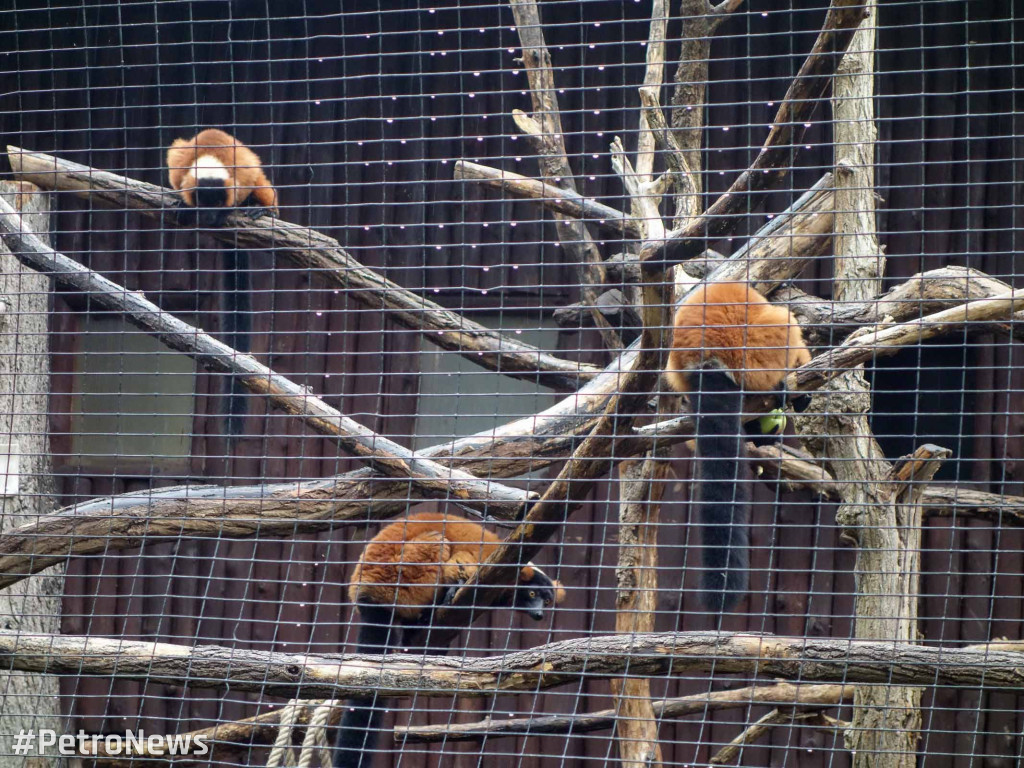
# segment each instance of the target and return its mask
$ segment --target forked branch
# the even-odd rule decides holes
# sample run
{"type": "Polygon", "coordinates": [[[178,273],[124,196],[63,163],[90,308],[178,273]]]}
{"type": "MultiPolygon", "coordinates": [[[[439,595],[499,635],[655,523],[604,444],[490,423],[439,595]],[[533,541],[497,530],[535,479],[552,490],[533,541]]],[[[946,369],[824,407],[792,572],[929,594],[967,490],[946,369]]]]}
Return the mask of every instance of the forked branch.
{"type": "Polygon", "coordinates": [[[725,235],[734,230],[739,221],[737,214],[747,212],[752,205],[751,196],[777,186],[788,174],[793,147],[799,145],[806,123],[836,71],[839,62],[864,14],[862,0],[833,0],[822,29],[810,53],[790,87],[776,115],[766,141],[754,162],[705,213],[689,222],[680,230],[669,233],[667,240],[645,243],[639,256],[645,270],[662,271],[667,267],[698,255],[708,246],[708,241],[725,235]]]}

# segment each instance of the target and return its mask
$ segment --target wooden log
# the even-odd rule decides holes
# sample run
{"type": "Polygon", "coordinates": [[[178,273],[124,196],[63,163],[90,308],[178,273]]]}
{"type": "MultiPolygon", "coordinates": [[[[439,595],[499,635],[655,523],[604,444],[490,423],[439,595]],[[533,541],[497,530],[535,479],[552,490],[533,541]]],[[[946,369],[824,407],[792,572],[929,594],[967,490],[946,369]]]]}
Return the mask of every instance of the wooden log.
{"type": "Polygon", "coordinates": [[[969,687],[1024,691],[1024,655],[1017,651],[981,650],[890,642],[703,632],[685,632],[581,637],[498,656],[466,658],[437,656],[303,655],[214,646],[189,646],[81,636],[30,635],[0,629],[0,656],[12,669],[60,675],[92,675],[200,688],[230,688],[234,691],[259,691],[274,696],[344,698],[376,691],[381,697],[442,696],[490,697],[497,693],[531,693],[578,682],[634,674],[657,676],[715,672],[820,682],[969,687]]]}
{"type": "Polygon", "coordinates": [[[787,385],[793,390],[817,389],[843,371],[861,364],[877,356],[888,356],[896,353],[901,348],[962,329],[976,323],[1007,319],[1024,308],[1024,291],[1016,290],[994,297],[973,301],[914,320],[893,325],[885,324],[851,337],[842,344],[819,356],[787,377],[787,385]]]}
{"type": "MultiPolygon", "coordinates": [[[[443,349],[453,351],[487,369],[547,386],[560,391],[572,391],[597,373],[597,367],[562,360],[528,344],[492,330],[405,289],[361,264],[339,245],[337,241],[313,230],[266,216],[254,221],[241,214],[232,214],[224,228],[205,230],[206,234],[244,249],[269,251],[304,269],[316,272],[329,284],[345,289],[347,297],[368,308],[385,312],[390,320],[421,333],[427,341],[443,349]]],[[[29,181],[45,189],[72,193],[98,204],[119,209],[130,209],[158,220],[163,227],[178,227],[176,196],[171,190],[37,152],[8,145],[8,159],[17,178],[29,181]]]]}
{"type": "Polygon", "coordinates": [[[996,525],[1018,527],[1024,526],[1024,497],[989,493],[966,488],[961,486],[927,485],[921,493],[920,502],[924,509],[925,515],[929,517],[951,518],[984,519],[996,525]]]}
{"type": "MultiPolygon", "coordinates": [[[[618,543],[618,558],[616,568],[616,632],[627,635],[654,631],[657,608],[658,566],[657,534],[663,493],[670,466],[665,447],[659,446],[646,454],[643,460],[620,462],[620,484],[618,543]]],[[[615,730],[622,764],[634,768],[661,766],[662,753],[658,739],[658,717],[651,698],[650,681],[646,678],[630,676],[611,679],[610,684],[617,714],[615,730]]]]}
{"type": "MultiPolygon", "coordinates": [[[[897,642],[919,638],[917,605],[919,597],[922,510],[919,502],[924,488],[952,452],[926,443],[890,469],[887,486],[874,490],[874,497],[883,497],[883,505],[845,504],[837,513],[837,522],[845,527],[857,543],[855,617],[854,630],[857,637],[897,642]],[[878,529],[882,525],[891,526],[884,530],[878,529]]],[[[924,688],[910,686],[882,692],[872,687],[858,687],[854,693],[854,707],[850,726],[845,735],[847,747],[857,752],[862,750],[872,758],[866,761],[855,754],[855,764],[863,768],[881,764],[891,768],[912,768],[916,763],[916,754],[922,721],[920,709],[924,688]]]]}
{"type": "Polygon", "coordinates": [[[434,493],[448,492],[453,500],[479,508],[503,508],[516,517],[524,501],[531,496],[527,492],[480,479],[467,472],[447,467],[425,458],[362,425],[330,406],[307,389],[278,374],[249,356],[238,352],[200,330],[180,320],[138,294],[132,292],[50,248],[29,230],[16,211],[0,198],[0,224],[0,238],[22,263],[51,277],[58,285],[88,295],[91,305],[117,312],[138,328],[158,338],[167,346],[188,355],[209,370],[234,374],[248,391],[266,396],[269,402],[282,411],[299,417],[307,426],[331,438],[341,447],[387,476],[410,478],[419,486],[434,493]]]}

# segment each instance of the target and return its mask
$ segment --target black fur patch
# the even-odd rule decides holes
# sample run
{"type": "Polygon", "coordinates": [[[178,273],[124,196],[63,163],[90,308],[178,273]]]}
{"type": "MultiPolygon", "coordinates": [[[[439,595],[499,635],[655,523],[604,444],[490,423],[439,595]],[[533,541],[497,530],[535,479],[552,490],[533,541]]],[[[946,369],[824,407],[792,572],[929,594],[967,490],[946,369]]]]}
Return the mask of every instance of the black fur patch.
{"type": "Polygon", "coordinates": [[[199,178],[194,193],[194,197],[197,208],[225,208],[227,204],[227,190],[224,180],[220,179],[204,178],[199,178]]]}

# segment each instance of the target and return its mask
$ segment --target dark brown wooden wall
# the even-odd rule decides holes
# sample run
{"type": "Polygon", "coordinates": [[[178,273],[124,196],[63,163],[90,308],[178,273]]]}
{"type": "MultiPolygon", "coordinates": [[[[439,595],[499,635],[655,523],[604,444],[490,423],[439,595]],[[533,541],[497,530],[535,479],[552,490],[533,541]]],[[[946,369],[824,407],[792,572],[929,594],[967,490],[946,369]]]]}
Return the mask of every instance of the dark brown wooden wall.
{"type": "MultiPolygon", "coordinates": [[[[496,198],[450,180],[453,160],[467,157],[529,175],[537,169],[509,114],[530,107],[511,50],[518,44],[507,7],[444,4],[434,10],[406,0],[339,14],[337,3],[195,2],[23,6],[3,38],[0,123],[4,141],[162,183],[164,146],[207,125],[228,127],[259,150],[281,192],[283,217],[330,233],[364,262],[406,287],[465,310],[522,309],[540,315],[576,299],[575,269],[565,263],[548,218],[527,204],[496,198]]],[[[880,228],[891,282],[946,264],[970,265],[1019,285],[1024,141],[1019,74],[1022,3],[883,2],[878,62],[880,228]]],[[[75,561],[66,584],[64,632],[293,651],[334,652],[350,640],[343,594],[348,567],[373,529],[349,528],[325,536],[266,541],[184,540],[75,561]]],[[[419,339],[311,275],[253,254],[254,352],[375,430],[405,441],[417,412],[419,339]]],[[[971,336],[908,350],[875,369],[874,428],[893,457],[926,440],[953,447],[957,455],[940,476],[1002,493],[1022,493],[1022,349],[1002,336],[971,336]]],[[[241,482],[330,475],[357,466],[331,444],[254,402],[245,437],[225,456],[222,380],[200,373],[188,470],[160,466],[82,467],[69,438],[84,304],[79,297],[56,297],[53,306],[53,444],[65,502],[186,481],[241,482]]],[[[622,208],[621,187],[608,168],[607,145],[615,134],[634,145],[636,85],[642,77],[646,5],[615,2],[545,3],[570,152],[584,191],[622,208]]],[[[852,553],[838,541],[833,508],[797,494],[776,499],[766,488],[755,511],[754,588],[744,616],[729,618],[723,628],[846,638],[851,632],[852,553]]],[[[769,119],[821,23],[824,8],[754,2],[724,26],[712,49],[705,182],[711,198],[752,160],[769,119]]],[[[56,247],[216,333],[222,328],[218,247],[184,232],[163,232],[138,214],[103,210],[57,195],[56,247]]],[[[929,643],[1022,637],[1022,535],[975,522],[930,522],[925,537],[922,628],[929,643]]],[[[466,647],[498,651],[614,629],[615,488],[605,483],[544,556],[571,588],[569,604],[539,629],[501,612],[467,636],[466,647]]],[[[243,694],[80,677],[64,680],[65,705],[88,731],[186,730],[253,714],[254,705],[280,703],[243,694]]],[[[1020,747],[1019,700],[1006,694],[942,690],[928,697],[923,746],[927,766],[1009,766],[1020,747]]],[[[679,459],[663,516],[658,629],[704,629],[713,625],[697,608],[686,566],[688,465],[679,459]]],[[[529,768],[590,765],[616,754],[603,734],[446,748],[443,765],[477,766],[481,754],[529,768]]],[[[845,766],[846,753],[821,731],[778,728],[766,742],[743,752],[744,766],[845,766]]],[[[692,765],[762,712],[757,709],[664,724],[665,761],[692,765]]],[[[795,161],[792,185],[751,209],[748,232],[793,200],[832,163],[825,105],[795,161]]],[[[589,681],[532,699],[526,696],[460,703],[484,712],[584,712],[609,705],[606,682],[589,681]]],[[[563,354],[600,362],[593,333],[564,332],[563,354]]],[[[701,675],[653,683],[659,696],[707,691],[709,681],[701,675]]],[[[421,698],[412,721],[447,721],[449,702],[421,698]]],[[[824,259],[802,286],[828,296],[830,265],[824,259]]],[[[435,765],[412,747],[397,765],[435,765]]],[[[713,244],[728,253],[738,241],[713,244]]]]}

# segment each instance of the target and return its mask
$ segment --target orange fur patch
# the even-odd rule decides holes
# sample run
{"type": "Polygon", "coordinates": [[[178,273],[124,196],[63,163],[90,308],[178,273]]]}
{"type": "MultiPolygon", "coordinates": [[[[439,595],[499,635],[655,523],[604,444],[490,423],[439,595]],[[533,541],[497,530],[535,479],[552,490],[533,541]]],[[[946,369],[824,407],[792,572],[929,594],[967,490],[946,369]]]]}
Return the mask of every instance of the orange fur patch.
{"type": "Polygon", "coordinates": [[[559,580],[554,580],[555,592],[555,596],[554,601],[556,605],[561,604],[566,598],[566,592],[562,584],[559,580]]]}
{"type": "Polygon", "coordinates": [[[349,589],[350,600],[355,603],[363,601],[384,605],[395,605],[398,617],[412,620],[422,613],[423,607],[435,604],[439,590],[469,578],[499,545],[501,539],[481,525],[460,517],[426,511],[392,523],[381,530],[367,545],[354,572],[349,589]]]}
{"type": "Polygon", "coordinates": [[[673,348],[669,353],[666,377],[673,388],[681,392],[689,392],[686,377],[680,373],[713,359],[724,365],[743,388],[749,391],[765,391],[774,389],[791,370],[811,360],[799,327],[788,308],[771,304],[756,290],[744,284],[732,283],[713,283],[697,290],[676,312],[674,321],[673,348]]]}

